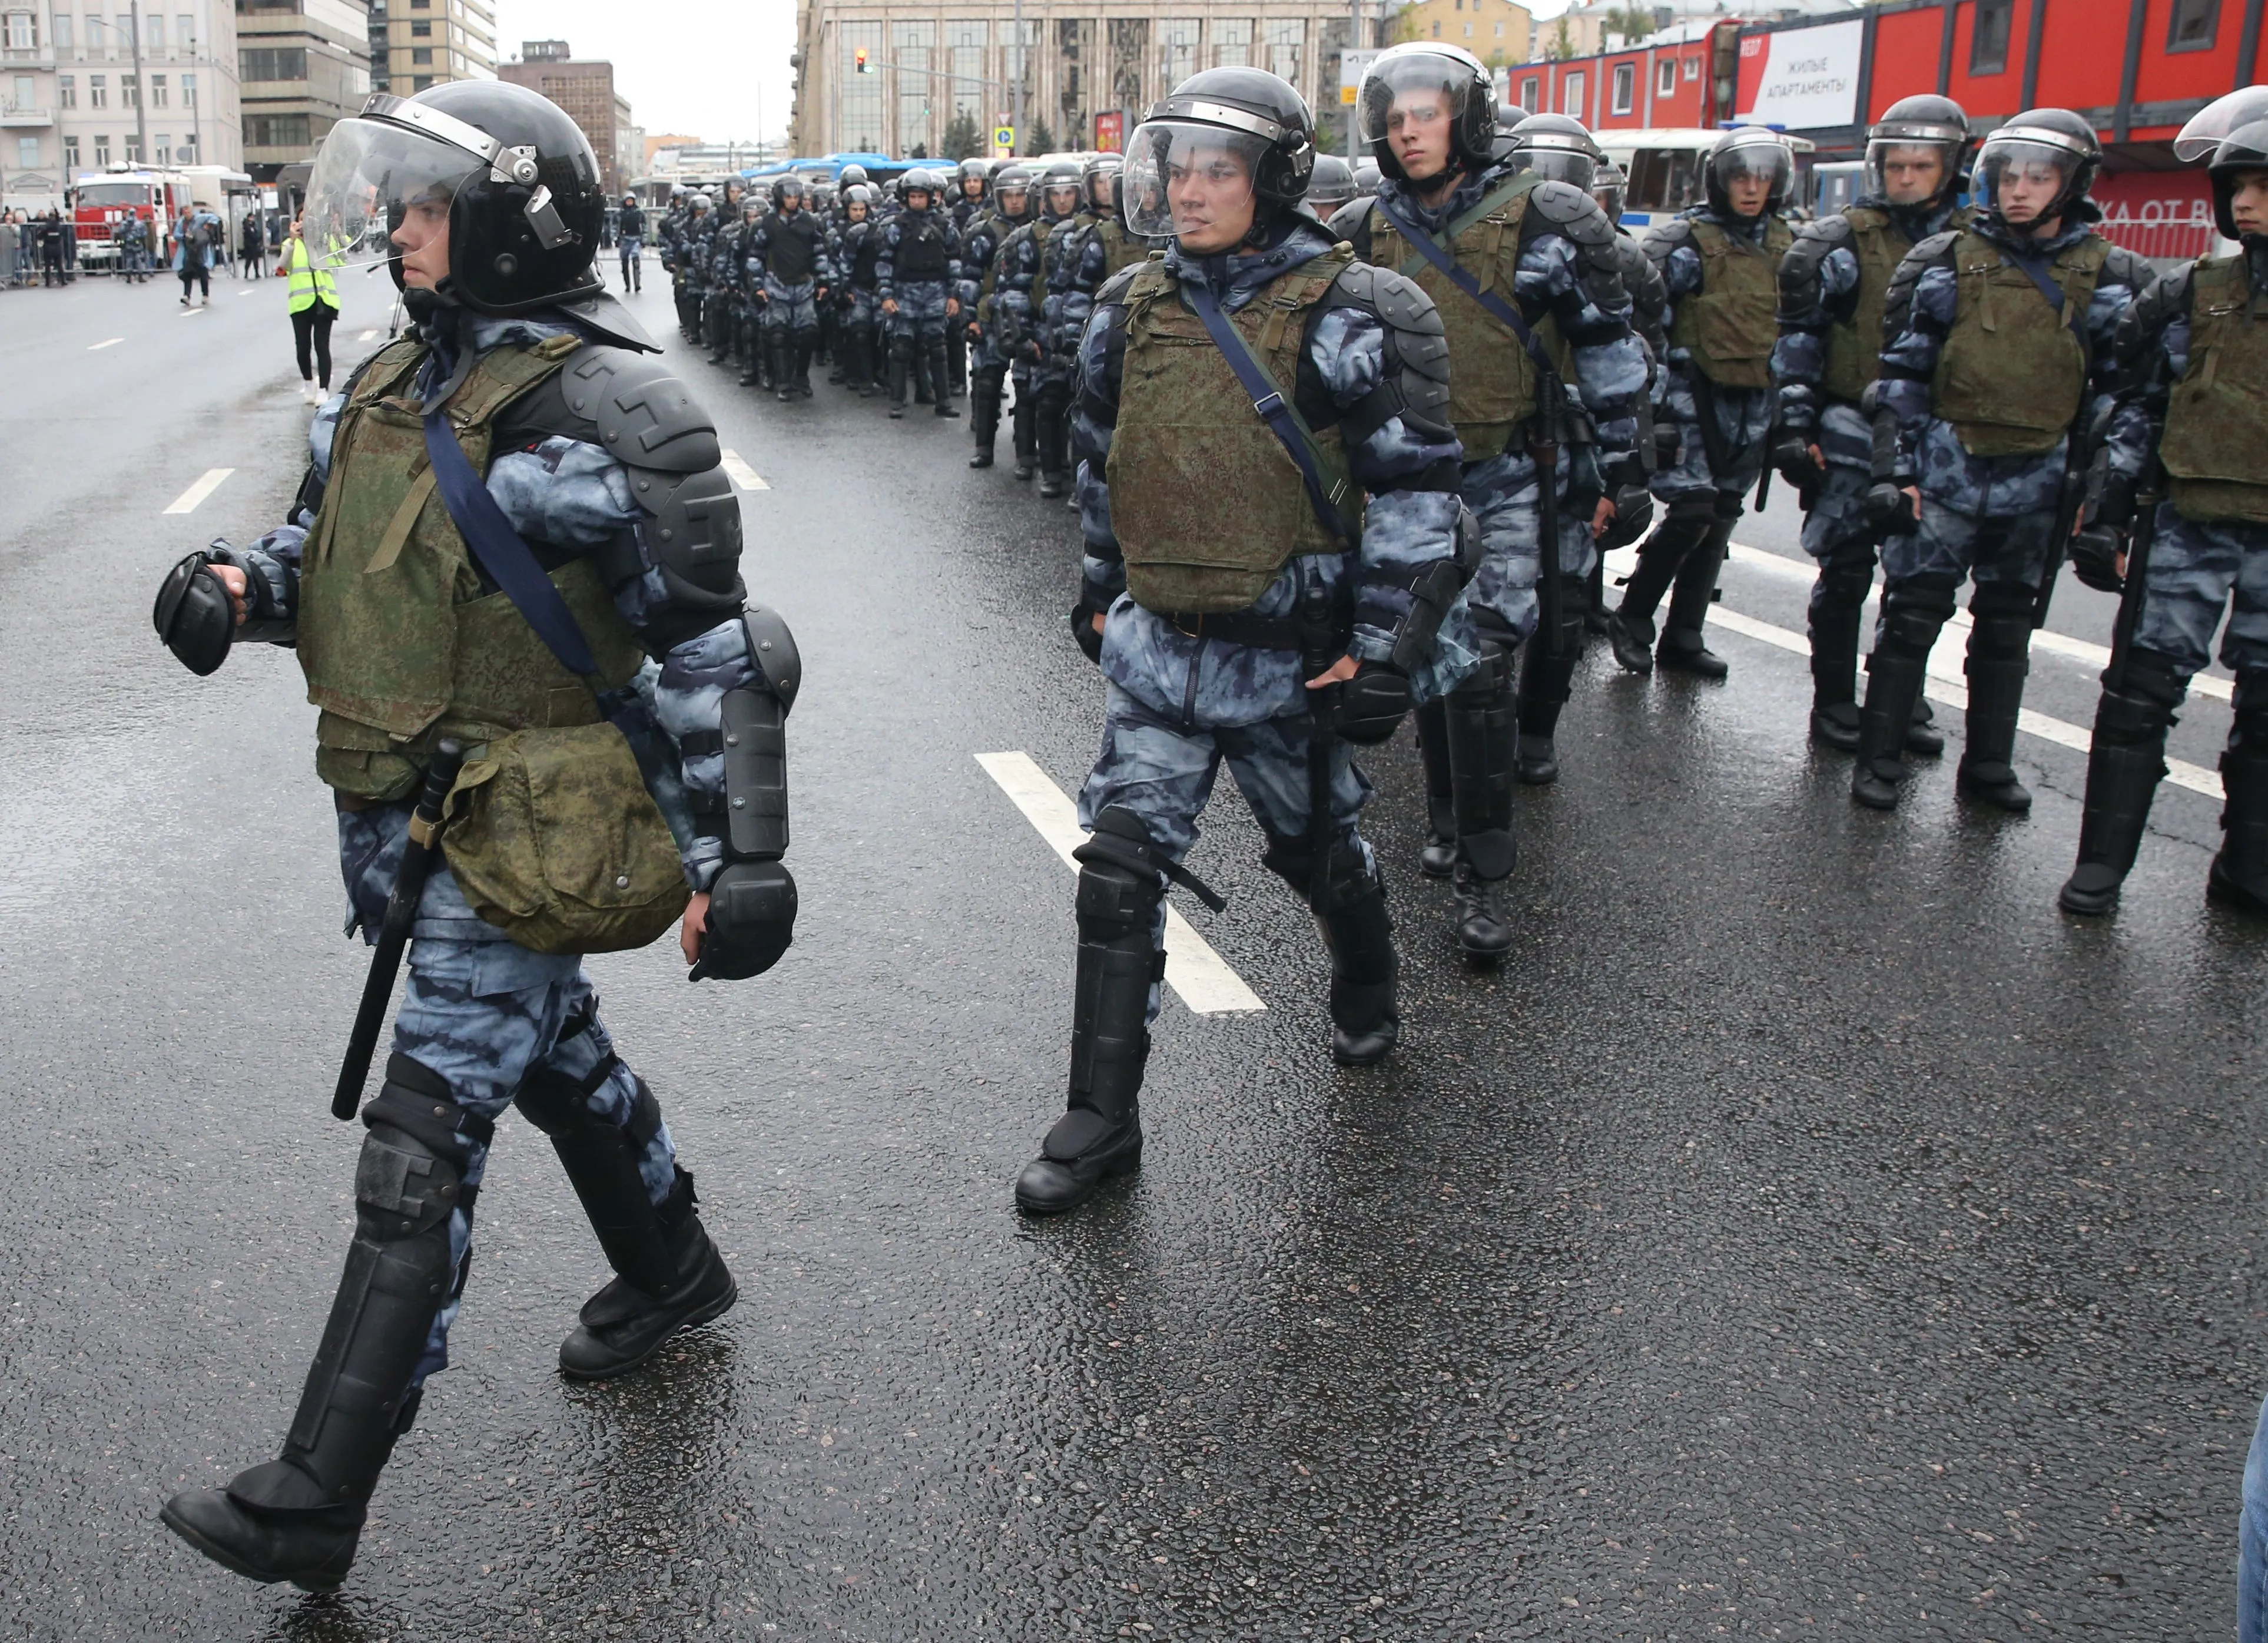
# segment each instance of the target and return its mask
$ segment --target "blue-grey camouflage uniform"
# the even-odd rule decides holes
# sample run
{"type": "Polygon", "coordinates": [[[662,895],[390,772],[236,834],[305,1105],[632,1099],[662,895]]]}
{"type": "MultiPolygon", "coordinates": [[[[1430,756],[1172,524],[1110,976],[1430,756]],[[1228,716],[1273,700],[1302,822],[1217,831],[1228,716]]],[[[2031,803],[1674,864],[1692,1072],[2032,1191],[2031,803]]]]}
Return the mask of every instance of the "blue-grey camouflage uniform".
{"type": "Polygon", "coordinates": [[[764,301],[760,321],[766,332],[814,333],[819,329],[818,290],[834,284],[835,274],[830,254],[832,239],[816,216],[804,209],[792,217],[775,212],[758,221],[749,239],[747,253],[748,272],[760,276],[764,301]],[[813,241],[809,271],[802,277],[787,278],[775,264],[782,260],[775,252],[776,243],[788,234],[806,234],[813,241]]]}
{"type": "MultiPolygon", "coordinates": [[[[1657,416],[1677,427],[1682,436],[1679,460],[1656,471],[1651,483],[1655,496],[1666,504],[1742,496],[1755,488],[1763,470],[1775,407],[1772,391],[1709,383],[1705,394],[1713,407],[1714,432],[1726,457],[1726,471],[1714,472],[1701,426],[1700,396],[1693,384],[1698,373],[1688,350],[1673,343],[1668,347],[1667,367],[1658,386],[1657,416]]],[[[1761,248],[1771,220],[1770,212],[1749,217],[1702,207],[1690,210],[1649,232],[1645,247],[1661,271],[1668,305],[1664,330],[1675,330],[1678,305],[1703,291],[1704,261],[1686,225],[1699,220],[1761,248]]]]}
{"type": "Polygon", "coordinates": [[[920,347],[946,338],[948,299],[954,297],[961,275],[959,242],[948,216],[933,206],[923,212],[902,210],[880,227],[881,245],[876,262],[878,301],[896,303],[895,313],[888,316],[889,335],[895,339],[909,339],[920,347]],[[926,225],[933,226],[941,241],[941,251],[925,255],[923,270],[909,278],[909,254],[915,249],[910,240],[926,225]],[[926,262],[938,265],[933,276],[926,271],[926,262]]]}

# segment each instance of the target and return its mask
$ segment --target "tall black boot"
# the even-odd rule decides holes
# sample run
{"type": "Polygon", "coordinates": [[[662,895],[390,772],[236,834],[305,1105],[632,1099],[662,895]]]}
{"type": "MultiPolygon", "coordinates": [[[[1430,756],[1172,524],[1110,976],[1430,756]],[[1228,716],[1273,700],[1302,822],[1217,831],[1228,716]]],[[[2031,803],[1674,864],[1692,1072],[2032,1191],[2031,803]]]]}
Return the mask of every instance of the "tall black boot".
{"type": "Polygon", "coordinates": [[[2019,585],[2002,595],[2003,584],[1986,584],[1971,599],[1972,624],[1965,667],[1969,690],[1965,747],[1956,774],[1958,791],[2009,812],[2021,814],[2031,808],[2032,796],[2018,779],[2011,763],[2029,663],[2029,645],[2032,630],[2030,590],[2019,585]],[[2021,608],[2002,608],[2013,601],[2021,608]]]}
{"type": "Polygon", "coordinates": [[[914,359],[909,339],[901,339],[893,337],[889,350],[889,416],[895,420],[903,416],[907,402],[909,377],[913,370],[914,359]]]}
{"type": "Polygon", "coordinates": [[[1044,498],[1062,497],[1068,486],[1067,400],[1058,388],[1051,385],[1038,391],[1035,420],[1035,440],[1041,475],[1039,495],[1044,498]]]}
{"type": "Polygon", "coordinates": [[[410,1426],[420,1398],[409,1388],[436,1319],[461,1275],[452,1258],[451,1219],[475,1196],[462,1182],[470,1153],[455,1131],[475,1127],[453,1101],[446,1083],[422,1065],[397,1053],[389,1057],[386,1084],[362,1116],[368,1130],[357,1170],[357,1228],[330,1315],[279,1458],[241,1472],[222,1488],[182,1492],[167,1501],[159,1514],[166,1527],[221,1566],[264,1584],[287,1580],[308,1591],[334,1591],[349,1573],[374,1485],[399,1436],[410,1426]]]}
{"type": "Polygon", "coordinates": [[[871,397],[876,390],[877,358],[873,334],[866,327],[855,327],[846,332],[843,341],[846,356],[846,377],[860,399],[871,397]]]}
{"type": "Polygon", "coordinates": [[[2268,917],[2268,675],[2254,673],[2239,675],[2235,694],[2236,716],[2229,742],[2220,761],[2226,799],[2221,822],[2225,839],[2209,873],[2208,895],[2213,901],[2256,916],[2268,917]]]}
{"type": "Polygon", "coordinates": [[[783,403],[796,396],[794,378],[793,343],[784,328],[768,333],[771,381],[776,400],[783,403]]]}
{"type": "Polygon", "coordinates": [[[1583,645],[1591,594],[1588,583],[1563,580],[1558,655],[1550,655],[1550,636],[1541,627],[1521,657],[1517,694],[1516,778],[1524,785],[1543,785],[1555,782],[1559,772],[1556,752],[1556,726],[1562,710],[1572,693],[1572,682],[1583,645]]]}
{"type": "Polygon", "coordinates": [[[2093,732],[2075,870],[2058,892],[2058,903],[2066,911],[2082,915],[2106,914],[2117,905],[2123,883],[2137,857],[2156,787],[2165,773],[2164,755],[2169,728],[2178,722],[2170,705],[2141,694],[2115,692],[2106,688],[2100,696],[2093,732]]]}
{"type": "Polygon", "coordinates": [[[1013,477],[1020,481],[1029,481],[1037,468],[1038,453],[1035,423],[1035,408],[1031,392],[1027,387],[1019,388],[1011,412],[1012,444],[1014,454],[1013,477]]]}
{"type": "Polygon", "coordinates": [[[1608,633],[1610,614],[1605,602],[1604,584],[1604,553],[1594,555],[1594,566],[1588,583],[1588,596],[1584,620],[1586,633],[1602,637],[1608,633]]]}
{"type": "Polygon", "coordinates": [[[770,332],[758,328],[748,337],[741,353],[742,370],[737,380],[740,387],[753,387],[758,384],[761,374],[761,361],[769,345],[770,332]]]}
{"type": "Polygon", "coordinates": [[[620,1126],[592,1111],[587,1100],[616,1069],[611,1054],[581,1081],[547,1069],[532,1073],[515,1096],[515,1104],[534,1126],[548,1134],[616,1278],[586,1301],[560,1351],[560,1368],[571,1378],[594,1380],[622,1374],[648,1361],[673,1335],[722,1315],[737,1299],[737,1284],[698,1219],[692,1176],[681,1168],[665,1201],[654,1205],[639,1167],[639,1154],[662,1126],[659,1107],[641,1079],[630,1122],[620,1126]]]}
{"type": "Polygon", "coordinates": [[[1397,962],[1384,888],[1363,867],[1359,850],[1344,845],[1335,854],[1324,910],[1316,917],[1332,965],[1328,1009],[1333,1024],[1331,1054],[1338,1065],[1366,1066],[1376,1064],[1390,1051],[1398,1038],[1397,962]]]}
{"type": "Polygon", "coordinates": [[[808,330],[792,334],[792,345],[794,359],[794,389],[799,396],[807,400],[815,397],[810,372],[815,345],[815,335],[808,330]]]}
{"type": "Polygon", "coordinates": [[[1950,588],[1898,586],[1886,589],[1882,628],[1867,663],[1869,683],[1859,725],[1859,738],[1852,778],[1852,799],[1868,808],[1894,809],[1908,772],[1900,756],[1914,706],[1920,696],[1930,650],[1953,604],[1950,588]]]}
{"type": "Polygon", "coordinates": [[[1456,823],[1445,698],[1438,697],[1415,709],[1416,735],[1426,780],[1429,838],[1419,857],[1420,871],[1428,878],[1447,879],[1453,875],[1457,861],[1456,823]]]}
{"type": "Polygon", "coordinates": [[[987,468],[994,466],[994,447],[1000,419],[1001,405],[999,385],[980,368],[974,380],[970,408],[970,429],[974,448],[968,465],[973,468],[987,468]]]}
{"type": "Polygon", "coordinates": [[[725,302],[713,301],[707,304],[704,314],[705,335],[710,350],[706,362],[715,366],[727,362],[730,335],[729,320],[725,302]]]}
{"type": "Polygon", "coordinates": [[[1030,1214],[1058,1213],[1083,1203],[1108,1178],[1139,1168],[1142,1146],[1138,1100],[1150,1046],[1147,1020],[1151,989],[1163,976],[1164,955],[1154,932],[1163,894],[1160,856],[1145,825],[1130,809],[1114,804],[1097,816],[1092,836],[1073,853],[1081,864],[1076,895],[1078,940],[1067,1110],[1047,1134],[1038,1156],[1025,1167],[1014,1185],[1017,1205],[1030,1214]]]}
{"type": "Polygon", "coordinates": [[[1706,535],[1713,521],[1713,505],[1706,505],[1699,513],[1675,504],[1638,550],[1638,562],[1626,582],[1622,600],[1609,622],[1608,635],[1616,659],[1624,668],[1644,675],[1653,672],[1654,610],[1684,561],[1706,535]]]}
{"type": "Polygon", "coordinates": [[[1874,561],[1871,548],[1843,550],[1822,562],[1810,598],[1808,617],[1814,697],[1809,726],[1815,739],[1832,748],[1850,752],[1857,748],[1859,735],[1855,678],[1863,602],[1871,588],[1874,561]]]}
{"type": "Polygon", "coordinates": [[[1494,887],[1512,873],[1517,859],[1516,838],[1513,830],[1516,720],[1513,687],[1513,658],[1498,640],[1484,639],[1487,659],[1447,697],[1446,716],[1459,849],[1454,875],[1456,939],[1469,959],[1491,962],[1510,947],[1513,932],[1494,901],[1494,887]]]}
{"type": "Polygon", "coordinates": [[[1656,655],[1659,665],[1718,681],[1729,675],[1728,665],[1705,645],[1704,626],[1715,596],[1718,578],[1728,549],[1733,520],[1719,517],[1677,570],[1656,655]]]}
{"type": "Polygon", "coordinates": [[[929,373],[934,397],[934,413],[938,417],[956,418],[961,414],[951,402],[951,392],[948,381],[948,352],[944,337],[933,337],[925,346],[929,362],[929,373]]]}

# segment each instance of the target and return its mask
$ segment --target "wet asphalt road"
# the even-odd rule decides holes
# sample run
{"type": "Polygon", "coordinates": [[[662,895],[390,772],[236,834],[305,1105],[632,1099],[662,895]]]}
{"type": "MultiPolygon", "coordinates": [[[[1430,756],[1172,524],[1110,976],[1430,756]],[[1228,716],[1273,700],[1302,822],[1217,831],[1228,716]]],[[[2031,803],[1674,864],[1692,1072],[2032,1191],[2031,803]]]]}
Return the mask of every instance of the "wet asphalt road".
{"type": "MultiPolygon", "coordinates": [[[[147,604],[164,566],[212,534],[255,535],[297,485],[301,430],[279,290],[219,284],[212,312],[182,318],[166,285],[0,295],[1,819],[0,1080],[12,1120],[0,1177],[10,1285],[0,1335],[0,1637],[207,1639],[2203,1639],[2229,1634],[2238,1471],[2267,1370],[2254,1247],[2268,1175],[2261,1118],[2268,934],[2202,904],[2216,803],[2170,787],[2119,917],[2081,925],[2051,907],[2075,837],[2082,755],[2027,737],[2019,756],[2041,799],[2027,822],[1956,805],[1948,760],[1889,819],[1851,808],[1845,765],[1806,748],[1802,659],[1727,632],[1728,685],[1628,679],[1593,655],[1565,721],[1564,779],[1523,804],[1519,947],[1493,976],[1465,970],[1415,862],[1418,778],[1406,734],[1371,762],[1406,957],[1405,1046],[1381,1072],[1338,1072],[1325,1054],[1320,952],[1225,783],[1192,866],[1232,897],[1225,915],[1182,909],[1270,1007],[1261,1015],[1161,1017],[1144,1174],[1066,1222],[1020,1222],[1007,1186],[1060,1102],[1072,944],[1070,875],[972,756],[1020,748],[1073,792],[1096,745],[1101,689],[1062,631],[1077,552],[1071,514],[963,461],[966,427],[844,398],[782,408],[694,358],[683,368],[765,490],[745,496],[750,586],[792,617],[810,678],[792,726],[801,925],[788,960],[759,982],[691,989],[665,947],[593,961],[617,1038],[659,1094],[742,1288],[740,1307],[642,1376],[595,1389],[561,1382],[553,1354],[602,1266],[547,1146],[515,1120],[498,1138],[455,1356],[380,1486],[356,1574],[335,1600],[251,1587],[201,1561],[157,1525],[160,1499],[272,1455],[323,1320],[350,1224],[354,1131],[325,1110],[358,983],[296,667],[264,650],[195,681],[153,643],[147,604]],[[215,467],[236,471],[188,515],[160,510],[215,467]]],[[[1727,608],[1800,630],[1801,583],[1734,566],[1727,608]]],[[[2094,695],[2085,667],[2042,657],[2031,704],[2083,726],[2094,695]]],[[[2193,700],[2175,752],[2209,767],[2228,709],[2193,700]]],[[[372,285],[349,289],[342,357],[379,310],[372,285]]],[[[1779,506],[1741,539],[1793,553],[1793,519],[1779,506]]],[[[2101,640],[2104,608],[2073,596],[2055,626],[2101,640]]]]}

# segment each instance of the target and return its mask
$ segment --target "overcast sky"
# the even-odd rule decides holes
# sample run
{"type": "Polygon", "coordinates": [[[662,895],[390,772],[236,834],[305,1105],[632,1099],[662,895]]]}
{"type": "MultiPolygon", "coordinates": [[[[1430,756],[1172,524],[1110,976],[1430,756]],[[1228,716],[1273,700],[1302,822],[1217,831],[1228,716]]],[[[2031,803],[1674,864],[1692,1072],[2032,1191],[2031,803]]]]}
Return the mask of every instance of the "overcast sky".
{"type": "Polygon", "coordinates": [[[499,57],[515,56],[526,39],[565,39],[578,58],[611,60],[618,91],[630,100],[634,122],[651,134],[685,133],[712,142],[784,136],[792,82],[788,58],[794,47],[795,0],[499,0],[497,9],[499,57]]]}

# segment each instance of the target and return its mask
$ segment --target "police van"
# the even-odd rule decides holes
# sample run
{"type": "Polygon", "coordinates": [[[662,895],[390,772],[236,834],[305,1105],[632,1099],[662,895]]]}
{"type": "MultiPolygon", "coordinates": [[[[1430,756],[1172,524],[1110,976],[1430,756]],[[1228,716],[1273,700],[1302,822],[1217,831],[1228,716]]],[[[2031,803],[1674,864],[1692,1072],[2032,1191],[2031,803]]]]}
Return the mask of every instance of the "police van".
{"type": "MultiPolygon", "coordinates": [[[[1647,129],[1608,129],[1593,133],[1603,151],[1624,173],[1627,181],[1622,225],[1634,232],[1642,232],[1653,223],[1705,202],[1702,169],[1707,152],[1726,135],[1723,129],[1672,128],[1647,129]]],[[[1814,160],[1817,144],[1804,137],[1785,136],[1795,158],[1796,173],[1790,196],[1791,208],[1809,208],[1814,160]]]]}

